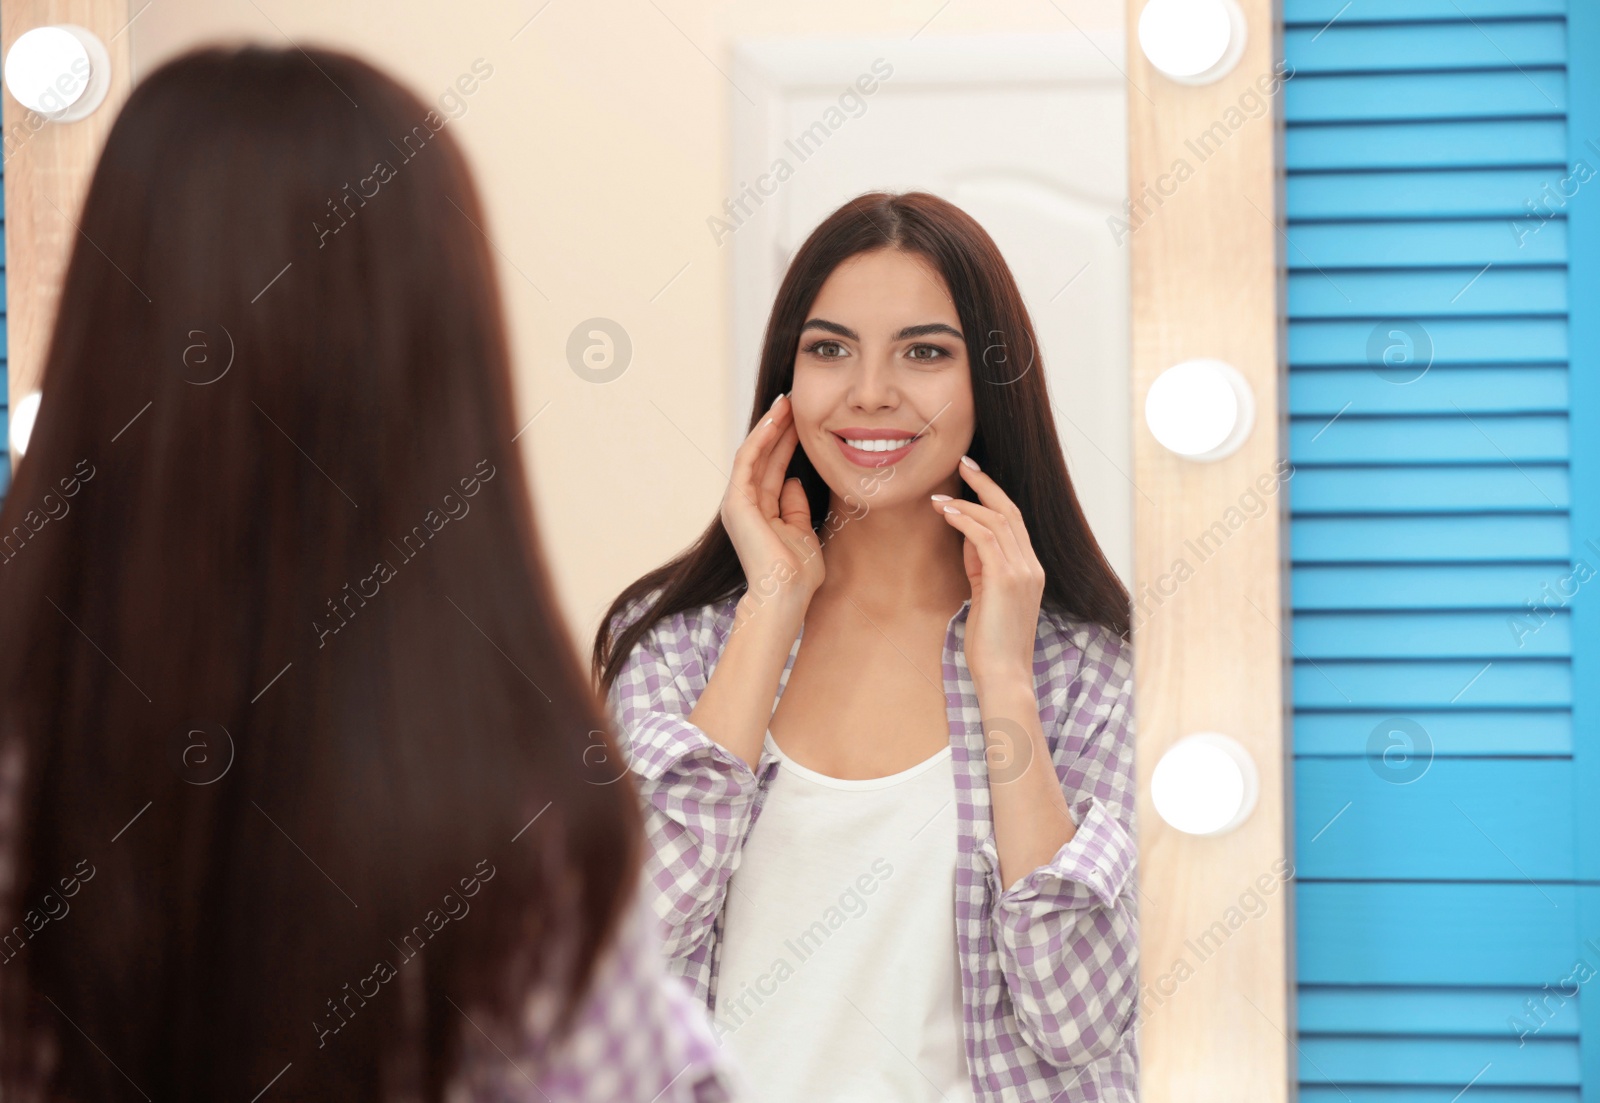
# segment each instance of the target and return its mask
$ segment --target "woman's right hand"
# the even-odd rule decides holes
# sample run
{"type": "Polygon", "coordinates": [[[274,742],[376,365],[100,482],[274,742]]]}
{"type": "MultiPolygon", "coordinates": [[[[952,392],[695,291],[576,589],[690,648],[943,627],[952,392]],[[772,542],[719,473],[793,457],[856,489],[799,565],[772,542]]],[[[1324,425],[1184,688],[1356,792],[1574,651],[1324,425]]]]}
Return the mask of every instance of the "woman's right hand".
{"type": "Polygon", "coordinates": [[[799,440],[787,394],[781,395],[737,450],[730,481],[719,512],[745,573],[748,586],[746,600],[759,604],[778,598],[801,615],[823,580],[824,568],[819,541],[813,529],[808,499],[799,479],[784,477],[799,440]]]}

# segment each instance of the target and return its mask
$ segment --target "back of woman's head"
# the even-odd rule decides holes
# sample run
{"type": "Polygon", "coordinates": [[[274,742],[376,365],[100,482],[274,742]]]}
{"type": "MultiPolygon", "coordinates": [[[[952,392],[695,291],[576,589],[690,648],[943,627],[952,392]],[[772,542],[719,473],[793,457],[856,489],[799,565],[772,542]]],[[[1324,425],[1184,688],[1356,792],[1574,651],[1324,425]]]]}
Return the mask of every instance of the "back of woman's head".
{"type": "Polygon", "coordinates": [[[552,599],[517,453],[507,350],[485,221],[465,162],[439,114],[365,63],[332,52],[252,48],[202,51],[171,62],[137,86],[111,131],[84,203],[44,374],[41,414],[0,516],[0,736],[22,750],[15,862],[0,940],[4,1093],[27,1099],[26,1076],[41,1048],[55,1052],[47,1098],[172,1100],[252,1098],[274,1079],[281,1099],[437,1098],[467,1034],[509,1022],[531,990],[576,994],[634,881],[637,814],[631,790],[616,781],[614,743],[552,599]]]}

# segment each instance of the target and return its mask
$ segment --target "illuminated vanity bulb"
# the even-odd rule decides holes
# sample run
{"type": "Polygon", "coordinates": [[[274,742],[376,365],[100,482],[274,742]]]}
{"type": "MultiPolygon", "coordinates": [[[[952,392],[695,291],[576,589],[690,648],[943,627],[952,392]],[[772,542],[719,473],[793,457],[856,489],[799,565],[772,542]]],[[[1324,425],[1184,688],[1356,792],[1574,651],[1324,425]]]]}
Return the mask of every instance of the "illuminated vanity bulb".
{"type": "Polygon", "coordinates": [[[1146,395],[1145,412],[1146,423],[1159,443],[1174,453],[1200,462],[1223,458],[1237,450],[1250,433],[1254,418],[1253,392],[1244,377],[1228,363],[1212,359],[1194,359],[1170,367],[1155,380],[1146,395]]]}
{"type": "Polygon", "coordinates": [[[110,85],[110,61],[104,44],[91,32],[73,24],[37,27],[19,36],[5,56],[3,77],[8,90],[23,107],[56,122],[71,122],[88,116],[104,99],[110,85]]]}
{"type": "Polygon", "coordinates": [[[1141,13],[1138,25],[1138,39],[1149,62],[1169,78],[1182,83],[1201,84],[1217,80],[1231,70],[1243,55],[1248,26],[1236,0],[1149,0],[1141,13]]]}
{"type": "Polygon", "coordinates": [[[33,391],[26,395],[16,403],[10,414],[8,431],[11,447],[19,457],[24,453],[28,445],[41,403],[41,392],[33,391]]]}
{"type": "Polygon", "coordinates": [[[1249,752],[1233,738],[1215,732],[1201,732],[1184,737],[1166,751],[1156,765],[1151,777],[1151,797],[1159,816],[1172,827],[1192,835],[1219,835],[1235,829],[1253,813],[1259,794],[1259,774],[1249,752]]]}

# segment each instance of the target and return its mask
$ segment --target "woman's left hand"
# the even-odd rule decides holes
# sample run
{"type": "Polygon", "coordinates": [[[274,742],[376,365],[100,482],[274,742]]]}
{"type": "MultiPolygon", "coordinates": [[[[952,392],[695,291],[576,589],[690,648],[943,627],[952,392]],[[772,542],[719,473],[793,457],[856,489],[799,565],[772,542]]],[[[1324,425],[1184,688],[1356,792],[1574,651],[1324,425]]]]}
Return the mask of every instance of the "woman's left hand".
{"type": "Polygon", "coordinates": [[[964,456],[957,469],[979,498],[978,503],[935,496],[932,503],[953,527],[964,533],[963,558],[973,597],[965,629],[964,650],[975,684],[1016,677],[1032,683],[1032,665],[1045,573],[1033,550],[1020,510],[991,478],[964,456]]]}

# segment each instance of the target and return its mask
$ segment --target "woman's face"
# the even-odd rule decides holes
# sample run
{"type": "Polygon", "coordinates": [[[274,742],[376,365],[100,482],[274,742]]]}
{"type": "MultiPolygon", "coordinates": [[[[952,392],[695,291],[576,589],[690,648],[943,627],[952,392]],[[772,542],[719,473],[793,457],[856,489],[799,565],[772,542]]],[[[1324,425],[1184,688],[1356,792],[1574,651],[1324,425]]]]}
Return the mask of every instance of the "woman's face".
{"type": "Polygon", "coordinates": [[[824,283],[803,326],[795,359],[791,403],[800,445],[835,496],[853,506],[858,501],[872,509],[914,501],[924,505],[931,492],[961,493],[957,464],[972,442],[975,424],[971,375],[963,332],[947,286],[938,271],[919,255],[890,248],[855,255],[838,266],[824,283]]]}

